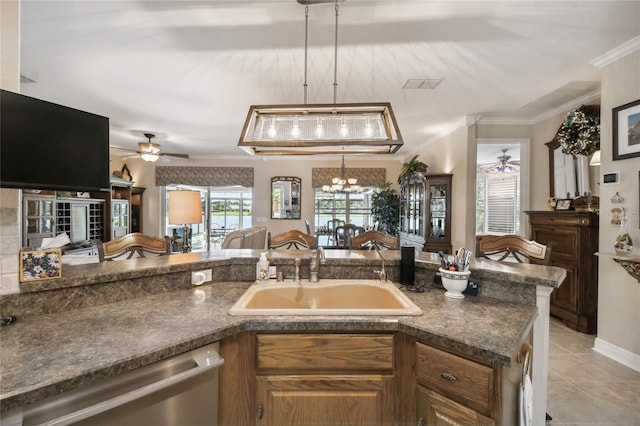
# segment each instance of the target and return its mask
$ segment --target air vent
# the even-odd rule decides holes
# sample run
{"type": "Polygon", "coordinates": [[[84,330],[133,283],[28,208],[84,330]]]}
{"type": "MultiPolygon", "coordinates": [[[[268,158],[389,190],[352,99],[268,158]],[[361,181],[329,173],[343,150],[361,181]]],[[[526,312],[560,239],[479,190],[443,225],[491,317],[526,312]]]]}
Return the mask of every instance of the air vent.
{"type": "Polygon", "coordinates": [[[34,80],[23,75],[20,75],[20,82],[23,83],[36,83],[38,82],[34,80]]]}
{"type": "Polygon", "coordinates": [[[431,90],[436,88],[443,80],[442,78],[427,78],[425,79],[408,79],[401,88],[406,89],[414,89],[431,90]]]}

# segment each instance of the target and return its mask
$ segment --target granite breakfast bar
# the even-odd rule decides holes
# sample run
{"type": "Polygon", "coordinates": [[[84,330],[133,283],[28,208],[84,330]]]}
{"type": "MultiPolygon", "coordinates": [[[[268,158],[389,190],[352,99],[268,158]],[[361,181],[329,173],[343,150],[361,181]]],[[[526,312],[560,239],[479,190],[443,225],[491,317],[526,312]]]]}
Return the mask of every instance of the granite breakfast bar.
{"type": "MultiPolygon", "coordinates": [[[[63,279],[26,284],[19,295],[2,296],[2,314],[18,316],[16,323],[0,330],[3,349],[0,355],[0,403],[3,412],[214,342],[248,331],[361,332],[400,332],[414,337],[417,341],[445,348],[499,365],[513,366],[520,345],[528,336],[535,321],[539,320],[537,302],[539,288],[551,290],[563,282],[565,271],[558,268],[527,265],[506,265],[479,259],[471,264],[472,276],[481,282],[480,296],[451,301],[443,296],[443,290],[430,286],[439,264],[436,254],[422,253],[416,258],[416,281],[426,284],[429,290],[423,293],[408,292],[409,297],[423,310],[423,315],[416,317],[235,317],[228,315],[228,310],[252,282],[259,251],[227,250],[69,267],[65,267],[63,279]],[[197,287],[190,285],[191,271],[213,268],[213,282],[197,287]]],[[[327,264],[321,267],[320,278],[372,278],[372,269],[379,266],[380,260],[374,252],[327,250],[327,264]]],[[[272,251],[268,258],[287,276],[300,252],[272,251]]],[[[384,253],[390,280],[397,282],[399,274],[399,254],[390,251],[384,253]]],[[[308,259],[302,258],[301,277],[308,277],[308,259]]]]}

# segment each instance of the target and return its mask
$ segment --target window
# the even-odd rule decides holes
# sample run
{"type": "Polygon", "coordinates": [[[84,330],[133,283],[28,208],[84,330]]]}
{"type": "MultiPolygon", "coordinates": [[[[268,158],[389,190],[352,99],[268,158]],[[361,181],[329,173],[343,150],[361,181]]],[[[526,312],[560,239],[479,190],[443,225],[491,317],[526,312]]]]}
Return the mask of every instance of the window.
{"type": "Polygon", "coordinates": [[[478,178],[477,189],[476,208],[476,232],[479,234],[518,234],[520,230],[519,179],[519,175],[511,175],[509,176],[478,178]]]}
{"type": "Polygon", "coordinates": [[[364,192],[354,193],[327,193],[318,188],[315,191],[315,217],[314,222],[316,227],[322,226],[326,226],[329,220],[334,219],[342,219],[347,223],[351,223],[360,226],[367,227],[372,225],[371,212],[371,196],[373,193],[373,189],[365,188],[364,192]]]}
{"type": "MultiPolygon", "coordinates": [[[[165,201],[167,190],[181,189],[200,190],[203,204],[203,211],[208,213],[204,214],[203,223],[190,225],[192,242],[192,251],[206,251],[212,249],[219,248],[226,235],[233,230],[247,228],[252,226],[252,189],[240,186],[228,187],[199,187],[179,185],[165,186],[165,201]]],[[[168,223],[168,212],[165,212],[166,235],[181,237],[181,230],[179,226],[168,223]]]]}

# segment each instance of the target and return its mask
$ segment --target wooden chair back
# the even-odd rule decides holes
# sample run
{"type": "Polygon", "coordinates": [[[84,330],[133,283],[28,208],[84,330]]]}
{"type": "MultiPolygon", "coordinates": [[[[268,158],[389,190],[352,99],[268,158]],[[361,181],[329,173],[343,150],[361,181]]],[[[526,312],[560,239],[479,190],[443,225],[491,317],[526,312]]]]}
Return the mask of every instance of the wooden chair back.
{"type": "Polygon", "coordinates": [[[99,260],[101,262],[106,261],[130,259],[135,256],[138,257],[147,257],[147,255],[166,255],[170,253],[170,238],[167,236],[160,238],[151,236],[141,233],[131,233],[107,242],[97,244],[99,260]]]}
{"type": "Polygon", "coordinates": [[[550,243],[546,245],[541,244],[535,241],[525,239],[518,235],[504,235],[500,236],[492,235],[478,235],[476,238],[476,257],[483,257],[499,261],[515,261],[521,263],[529,263],[545,265],[549,265],[551,252],[554,243],[550,243]]]}
{"type": "Polygon", "coordinates": [[[350,249],[360,249],[373,247],[375,244],[379,248],[383,248],[395,250],[399,250],[399,239],[396,237],[377,230],[370,230],[355,236],[350,239],[350,249]]]}
{"type": "Polygon", "coordinates": [[[315,248],[317,245],[316,237],[295,229],[272,236],[270,231],[268,234],[267,238],[268,242],[268,248],[281,248],[294,249],[315,248]]]}
{"type": "Polygon", "coordinates": [[[344,226],[345,225],[345,221],[341,219],[331,219],[327,222],[328,238],[328,243],[338,244],[335,238],[336,233],[336,229],[340,226],[344,226]]]}

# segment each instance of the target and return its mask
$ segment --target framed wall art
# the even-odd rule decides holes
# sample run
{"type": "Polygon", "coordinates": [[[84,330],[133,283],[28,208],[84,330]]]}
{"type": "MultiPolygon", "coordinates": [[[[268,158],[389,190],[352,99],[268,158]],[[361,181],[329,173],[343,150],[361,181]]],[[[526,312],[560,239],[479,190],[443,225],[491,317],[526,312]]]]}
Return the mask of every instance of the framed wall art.
{"type": "Polygon", "coordinates": [[[572,199],[558,199],[555,206],[555,210],[569,210],[571,209],[572,199]]]}
{"type": "Polygon", "coordinates": [[[613,130],[613,161],[622,160],[640,156],[640,98],[639,100],[622,105],[613,109],[613,120],[612,124],[613,130]]]}
{"type": "Polygon", "coordinates": [[[29,250],[20,252],[20,270],[19,281],[22,282],[40,280],[45,280],[59,278],[62,276],[62,263],[61,259],[62,253],[61,249],[46,249],[42,250],[29,250]]]}

